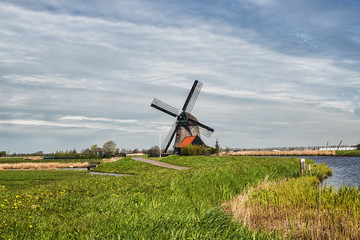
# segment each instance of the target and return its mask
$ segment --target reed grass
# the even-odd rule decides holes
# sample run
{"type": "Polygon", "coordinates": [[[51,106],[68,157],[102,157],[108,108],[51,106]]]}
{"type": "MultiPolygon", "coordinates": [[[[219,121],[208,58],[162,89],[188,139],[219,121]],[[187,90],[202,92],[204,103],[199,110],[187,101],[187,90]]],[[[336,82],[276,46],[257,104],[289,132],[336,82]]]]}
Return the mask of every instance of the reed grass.
{"type": "Polygon", "coordinates": [[[84,167],[88,166],[88,163],[75,163],[77,162],[71,163],[59,163],[53,162],[51,163],[14,163],[4,164],[0,164],[0,170],[16,170],[23,169],[21,170],[28,169],[55,169],[59,168],[76,167],[84,167]]]}
{"type": "Polygon", "coordinates": [[[309,176],[278,182],[271,182],[265,181],[254,188],[249,189],[247,193],[238,196],[225,204],[226,209],[233,214],[235,219],[245,225],[254,230],[259,229],[265,229],[270,234],[285,238],[298,239],[358,239],[360,235],[360,188],[354,187],[342,187],[337,190],[331,187],[320,187],[318,178],[309,176]]]}
{"type": "Polygon", "coordinates": [[[7,158],[1,157],[0,160],[0,166],[1,164],[10,163],[45,163],[54,162],[63,163],[80,162],[84,162],[101,161],[98,159],[45,159],[47,160],[36,158],[7,158]]]}

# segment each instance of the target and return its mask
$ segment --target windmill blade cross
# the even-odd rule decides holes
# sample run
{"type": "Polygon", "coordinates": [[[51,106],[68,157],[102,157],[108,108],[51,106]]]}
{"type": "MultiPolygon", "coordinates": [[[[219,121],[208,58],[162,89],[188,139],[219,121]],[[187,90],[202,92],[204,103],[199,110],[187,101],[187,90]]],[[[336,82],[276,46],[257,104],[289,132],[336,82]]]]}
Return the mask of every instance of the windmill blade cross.
{"type": "Polygon", "coordinates": [[[191,113],[192,110],[202,87],[203,83],[202,83],[197,80],[195,80],[193,85],[186,100],[182,109],[182,110],[186,112],[191,113]]]}
{"type": "Polygon", "coordinates": [[[152,107],[170,115],[177,118],[179,110],[178,109],[167,104],[155,98],[154,99],[151,105],[151,107],[152,107]]]}

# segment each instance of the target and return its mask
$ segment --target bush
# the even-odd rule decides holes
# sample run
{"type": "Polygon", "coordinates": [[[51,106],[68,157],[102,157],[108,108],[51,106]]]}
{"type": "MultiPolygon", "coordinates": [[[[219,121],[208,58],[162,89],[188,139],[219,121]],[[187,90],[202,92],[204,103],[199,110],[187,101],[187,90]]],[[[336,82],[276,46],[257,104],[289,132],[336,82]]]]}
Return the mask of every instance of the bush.
{"type": "Polygon", "coordinates": [[[197,145],[193,145],[191,144],[185,147],[181,148],[180,153],[180,155],[188,156],[201,155],[205,155],[207,156],[213,153],[212,148],[209,148],[204,145],[199,146],[197,145]]]}

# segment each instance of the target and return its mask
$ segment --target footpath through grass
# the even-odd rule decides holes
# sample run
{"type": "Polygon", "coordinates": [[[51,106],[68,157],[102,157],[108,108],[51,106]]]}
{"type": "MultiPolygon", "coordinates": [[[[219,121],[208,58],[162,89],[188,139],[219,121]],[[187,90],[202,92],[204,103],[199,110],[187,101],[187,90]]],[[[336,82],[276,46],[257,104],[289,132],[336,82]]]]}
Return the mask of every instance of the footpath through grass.
{"type": "Polygon", "coordinates": [[[260,230],[253,232],[241,224],[233,221],[231,216],[223,212],[221,204],[242,193],[251,186],[255,186],[267,176],[270,181],[295,177],[299,175],[299,160],[290,158],[230,157],[175,157],[163,158],[162,161],[175,165],[191,167],[190,170],[180,171],[158,167],[126,158],[113,163],[102,163],[96,171],[134,174],[121,177],[91,175],[84,172],[46,171],[35,171],[31,173],[23,171],[8,171],[0,172],[0,238],[5,239],[251,239],[270,239],[275,236],[270,236],[260,230]],[[25,181],[22,189],[15,188],[17,181],[25,181]],[[45,179],[40,185],[36,178],[45,179]],[[30,174],[22,179],[20,173],[30,174]],[[57,176],[52,179],[49,176],[57,176]]]}

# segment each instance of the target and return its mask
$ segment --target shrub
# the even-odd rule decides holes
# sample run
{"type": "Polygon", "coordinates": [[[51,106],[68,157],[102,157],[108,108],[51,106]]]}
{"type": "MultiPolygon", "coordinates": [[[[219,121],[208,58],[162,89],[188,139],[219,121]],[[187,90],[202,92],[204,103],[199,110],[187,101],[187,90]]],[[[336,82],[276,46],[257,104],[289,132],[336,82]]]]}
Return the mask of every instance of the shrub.
{"type": "Polygon", "coordinates": [[[201,155],[205,155],[207,156],[211,154],[211,148],[209,148],[204,145],[199,146],[197,145],[193,145],[191,144],[185,147],[181,148],[180,153],[181,155],[188,156],[201,155]]]}

